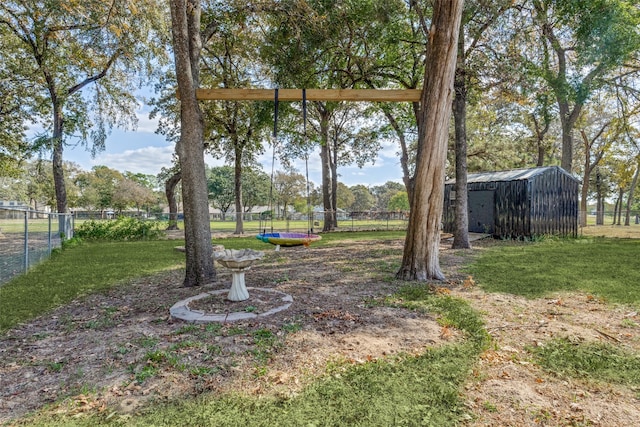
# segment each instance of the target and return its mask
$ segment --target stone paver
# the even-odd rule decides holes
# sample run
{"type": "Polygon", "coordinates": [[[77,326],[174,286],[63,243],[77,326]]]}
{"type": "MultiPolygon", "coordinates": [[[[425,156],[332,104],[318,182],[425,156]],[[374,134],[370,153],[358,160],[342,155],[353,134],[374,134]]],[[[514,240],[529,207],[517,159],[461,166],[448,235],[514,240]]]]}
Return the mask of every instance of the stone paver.
{"type": "MultiPolygon", "coordinates": [[[[228,290],[217,290],[204,293],[179,301],[170,308],[170,314],[172,317],[184,320],[188,322],[200,323],[211,322],[224,322],[265,317],[287,309],[293,302],[292,296],[276,290],[260,288],[260,291],[270,292],[282,295],[281,300],[283,304],[268,311],[260,314],[245,312],[235,312],[216,314],[207,314],[202,311],[189,308],[189,303],[193,301],[213,295],[228,293],[228,290]]],[[[248,287],[247,290],[257,289],[248,287]]]]}

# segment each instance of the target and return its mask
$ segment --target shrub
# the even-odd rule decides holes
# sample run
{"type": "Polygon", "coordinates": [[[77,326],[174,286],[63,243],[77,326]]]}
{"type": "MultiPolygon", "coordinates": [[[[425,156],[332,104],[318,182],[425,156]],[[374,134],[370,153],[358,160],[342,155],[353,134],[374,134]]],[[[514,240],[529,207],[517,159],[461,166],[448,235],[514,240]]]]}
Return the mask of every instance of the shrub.
{"type": "Polygon", "coordinates": [[[157,239],[163,236],[163,232],[160,228],[160,223],[156,221],[143,221],[135,218],[125,217],[120,217],[115,220],[103,220],[99,221],[93,220],[85,222],[75,229],[75,236],[82,239],[91,240],[114,240],[116,241],[131,240],[157,239]]]}

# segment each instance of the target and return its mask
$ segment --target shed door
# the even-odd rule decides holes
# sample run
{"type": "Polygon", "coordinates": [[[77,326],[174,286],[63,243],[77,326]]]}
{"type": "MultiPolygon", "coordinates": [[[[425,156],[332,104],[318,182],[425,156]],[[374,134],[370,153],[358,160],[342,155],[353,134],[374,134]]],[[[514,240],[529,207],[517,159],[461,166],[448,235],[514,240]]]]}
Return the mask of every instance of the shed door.
{"type": "Polygon", "coordinates": [[[495,221],[494,218],[494,191],[468,191],[468,198],[469,220],[469,231],[479,233],[493,233],[495,221]]]}

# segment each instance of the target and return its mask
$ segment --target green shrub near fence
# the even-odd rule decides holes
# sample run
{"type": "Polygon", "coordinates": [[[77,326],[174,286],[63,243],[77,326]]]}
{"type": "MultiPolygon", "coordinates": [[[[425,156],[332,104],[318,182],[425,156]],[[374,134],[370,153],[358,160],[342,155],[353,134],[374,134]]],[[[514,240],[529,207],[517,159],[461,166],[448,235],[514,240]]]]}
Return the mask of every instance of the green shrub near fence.
{"type": "Polygon", "coordinates": [[[75,236],[82,239],[91,240],[110,240],[114,241],[156,239],[163,235],[161,228],[162,223],[157,221],[143,221],[135,218],[127,217],[120,217],[116,220],[100,221],[92,220],[84,222],[75,228],[75,236]]]}

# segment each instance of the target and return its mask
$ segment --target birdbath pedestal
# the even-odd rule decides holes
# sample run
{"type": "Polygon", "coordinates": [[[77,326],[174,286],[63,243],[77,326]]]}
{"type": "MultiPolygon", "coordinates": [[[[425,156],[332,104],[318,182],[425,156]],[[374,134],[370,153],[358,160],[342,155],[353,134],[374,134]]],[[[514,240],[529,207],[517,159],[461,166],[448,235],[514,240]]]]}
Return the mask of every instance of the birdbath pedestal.
{"type": "Polygon", "coordinates": [[[255,261],[260,259],[264,256],[264,252],[247,249],[236,250],[232,249],[227,249],[223,251],[217,251],[213,253],[213,259],[230,270],[232,274],[232,284],[227,299],[231,301],[243,301],[248,299],[249,297],[245,282],[245,272],[250,269],[252,265],[255,261]]]}

